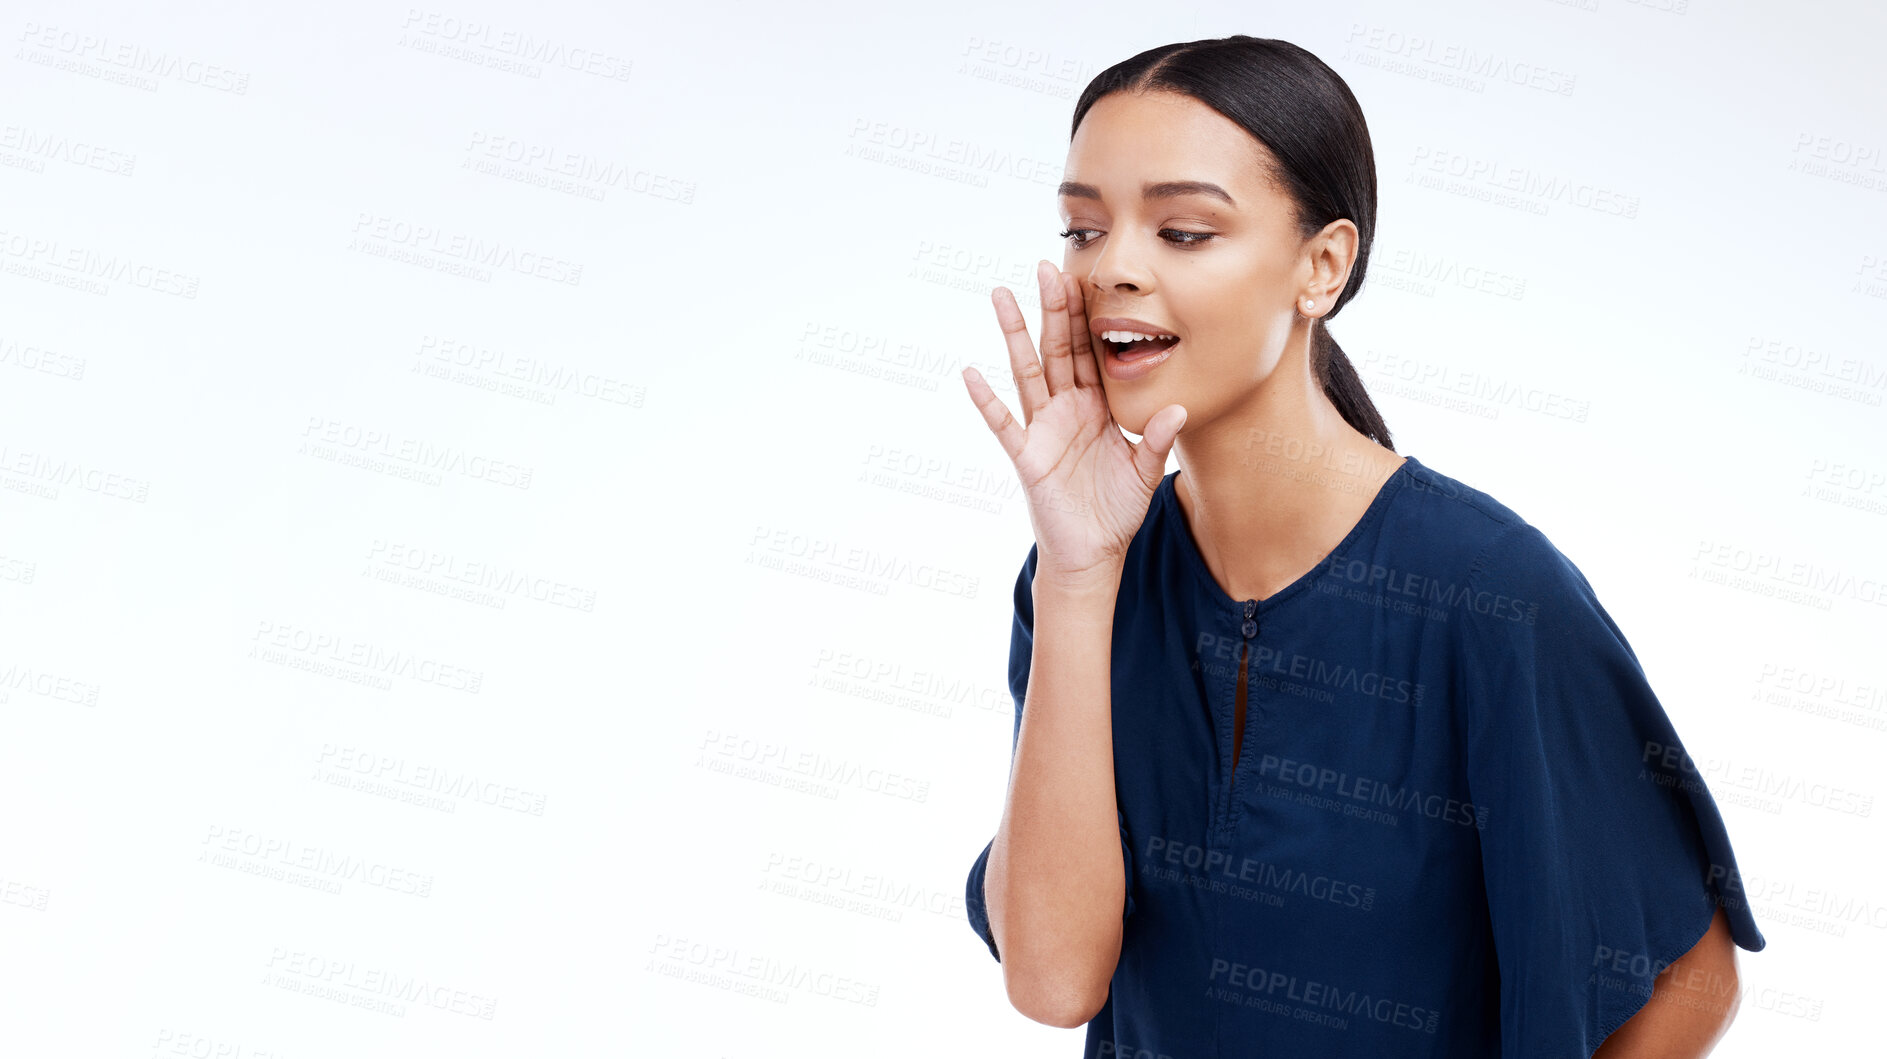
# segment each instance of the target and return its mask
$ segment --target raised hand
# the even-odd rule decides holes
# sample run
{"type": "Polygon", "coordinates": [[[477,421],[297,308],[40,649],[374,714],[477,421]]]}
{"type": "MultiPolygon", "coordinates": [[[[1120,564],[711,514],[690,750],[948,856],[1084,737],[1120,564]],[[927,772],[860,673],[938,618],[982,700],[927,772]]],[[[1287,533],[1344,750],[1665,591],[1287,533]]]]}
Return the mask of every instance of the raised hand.
{"type": "Polygon", "coordinates": [[[973,366],[962,373],[971,398],[1013,463],[1027,496],[1038,551],[1037,574],[1072,578],[1117,574],[1128,546],[1144,520],[1154,491],[1164,476],[1167,457],[1187,415],[1182,405],[1167,405],[1149,419],[1140,444],[1131,443],[1111,415],[1078,281],[1044,261],[1037,267],[1042,303],[1042,355],[1038,356],[1013,293],[1000,286],[991,295],[1004,334],[1023,415],[1020,424],[973,366]]]}

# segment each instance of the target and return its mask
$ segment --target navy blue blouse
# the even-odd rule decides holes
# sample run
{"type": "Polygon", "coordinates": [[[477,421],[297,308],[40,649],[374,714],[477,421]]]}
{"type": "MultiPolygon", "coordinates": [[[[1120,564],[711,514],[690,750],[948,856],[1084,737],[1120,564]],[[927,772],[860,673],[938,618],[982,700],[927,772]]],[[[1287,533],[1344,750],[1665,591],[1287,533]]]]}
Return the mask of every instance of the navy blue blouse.
{"type": "MultiPolygon", "coordinates": [[[[1087,1026],[1085,1056],[1157,1059],[1224,1057],[1587,1057],[1649,999],[1655,975],[1694,946],[1722,906],[1739,947],[1758,952],[1766,944],[1745,901],[1724,821],[1627,642],[1578,568],[1537,529],[1495,499],[1407,456],[1342,542],[1315,568],[1263,601],[1230,599],[1208,571],[1166,475],[1126,556],[1113,628],[1111,686],[1116,791],[1127,886],[1123,943],[1107,1003],[1087,1026]],[[1241,679],[1247,687],[1245,726],[1234,767],[1235,704],[1241,679]]],[[[1008,677],[1016,708],[1012,763],[1032,660],[1034,546],[1017,578],[1008,677]]],[[[966,879],[967,919],[999,961],[983,897],[986,845],[966,879]]]]}

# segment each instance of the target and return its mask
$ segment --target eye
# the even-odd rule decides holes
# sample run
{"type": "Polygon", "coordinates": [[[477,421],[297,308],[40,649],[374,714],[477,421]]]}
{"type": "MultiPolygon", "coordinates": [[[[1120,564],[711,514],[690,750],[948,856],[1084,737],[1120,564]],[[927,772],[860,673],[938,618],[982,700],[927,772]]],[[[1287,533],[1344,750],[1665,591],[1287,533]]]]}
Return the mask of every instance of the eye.
{"type": "MultiPolygon", "coordinates": [[[[1193,232],[1170,228],[1161,230],[1162,237],[1175,246],[1184,247],[1197,247],[1216,237],[1216,233],[1193,232]]],[[[1070,228],[1059,233],[1060,237],[1071,242],[1075,249],[1084,249],[1093,241],[1094,236],[1086,234],[1097,230],[1081,228],[1070,228]]]]}
{"type": "Polygon", "coordinates": [[[1168,241],[1180,246],[1195,246],[1200,245],[1215,237],[1214,233],[1189,232],[1184,230],[1172,229],[1162,229],[1162,236],[1173,235],[1185,237],[1180,239],[1168,239],[1168,241]]]}

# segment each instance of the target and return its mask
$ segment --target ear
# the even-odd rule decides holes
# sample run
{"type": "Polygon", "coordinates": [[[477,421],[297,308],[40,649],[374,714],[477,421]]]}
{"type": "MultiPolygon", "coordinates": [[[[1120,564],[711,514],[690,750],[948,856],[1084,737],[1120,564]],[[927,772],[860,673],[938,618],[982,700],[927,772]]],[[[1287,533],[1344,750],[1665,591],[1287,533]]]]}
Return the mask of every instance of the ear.
{"type": "Polygon", "coordinates": [[[1312,315],[1321,315],[1329,309],[1346,286],[1357,255],[1360,241],[1358,230],[1352,221],[1341,218],[1331,222],[1305,242],[1306,279],[1299,297],[1308,297],[1317,303],[1312,315]]]}

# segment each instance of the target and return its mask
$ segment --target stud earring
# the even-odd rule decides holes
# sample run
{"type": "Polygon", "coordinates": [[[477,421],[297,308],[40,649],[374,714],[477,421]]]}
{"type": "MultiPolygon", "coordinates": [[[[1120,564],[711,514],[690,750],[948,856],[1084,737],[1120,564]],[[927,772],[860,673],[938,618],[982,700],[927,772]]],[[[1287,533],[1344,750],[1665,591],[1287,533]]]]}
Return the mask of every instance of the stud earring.
{"type": "Polygon", "coordinates": [[[1304,304],[1307,311],[1315,308],[1315,300],[1306,299],[1304,304]]]}

